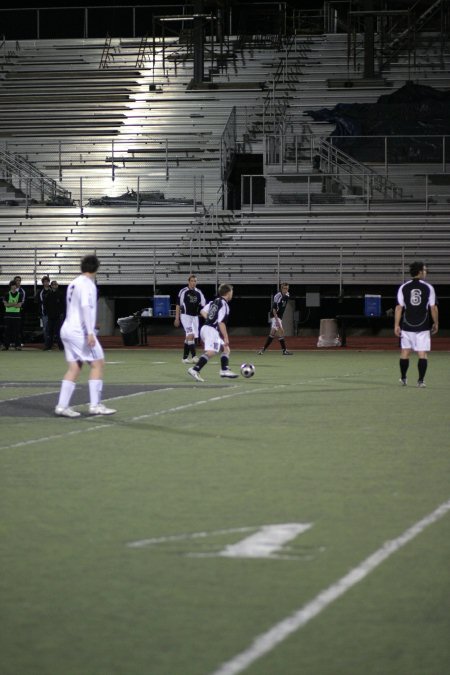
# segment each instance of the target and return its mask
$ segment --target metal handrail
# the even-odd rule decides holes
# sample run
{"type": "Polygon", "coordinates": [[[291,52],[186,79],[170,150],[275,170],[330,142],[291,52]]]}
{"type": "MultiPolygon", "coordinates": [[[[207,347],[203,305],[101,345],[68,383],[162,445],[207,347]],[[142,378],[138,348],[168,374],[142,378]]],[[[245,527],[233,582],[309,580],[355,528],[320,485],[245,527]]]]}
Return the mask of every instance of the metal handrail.
{"type": "Polygon", "coordinates": [[[319,144],[316,149],[319,155],[328,165],[328,173],[334,174],[337,181],[347,186],[346,178],[351,182],[355,179],[363,184],[369,179],[370,183],[372,189],[384,195],[390,193],[393,199],[403,199],[403,189],[385,177],[379,174],[371,168],[355,159],[341,150],[325,139],[321,139],[319,144]]]}
{"type": "Polygon", "coordinates": [[[20,182],[23,178],[27,184],[30,191],[33,188],[38,189],[41,195],[42,202],[46,196],[52,199],[59,197],[69,201],[71,197],[71,192],[60,187],[55,180],[51,179],[29,162],[19,155],[0,150],[0,162],[12,176],[17,176],[20,182]]]}
{"type": "MultiPolygon", "coordinates": [[[[380,63],[380,72],[382,72],[402,50],[408,43],[409,38],[414,35],[419,30],[431,19],[440,8],[442,6],[443,0],[436,0],[432,5],[425,10],[422,14],[418,16],[415,22],[411,24],[398,35],[387,45],[383,48],[388,50],[389,56],[380,63]]],[[[409,11],[409,15],[414,8],[419,4],[419,0],[418,0],[409,11]]]]}
{"type": "Polygon", "coordinates": [[[99,69],[103,69],[107,68],[109,58],[110,58],[111,43],[112,41],[111,37],[107,32],[105,39],[105,41],[99,65],[99,69]]]}

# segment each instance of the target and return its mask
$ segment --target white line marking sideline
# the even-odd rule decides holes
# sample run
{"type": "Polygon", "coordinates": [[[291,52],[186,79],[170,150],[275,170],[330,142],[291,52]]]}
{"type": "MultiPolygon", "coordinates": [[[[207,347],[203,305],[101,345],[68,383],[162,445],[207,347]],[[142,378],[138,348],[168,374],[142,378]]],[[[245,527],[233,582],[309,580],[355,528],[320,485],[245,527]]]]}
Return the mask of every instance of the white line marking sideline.
{"type": "Polygon", "coordinates": [[[289,636],[301,628],[318,615],[329,605],[366,577],[383,562],[420,534],[428,527],[446,515],[450,510],[450,499],[438,507],[431,513],[416,523],[397,538],[386,542],[380,548],[354,568],[347,574],[320,593],[311,601],[285,619],[276,624],[266,632],[256,637],[251,646],[222,665],[210,675],[238,675],[258,659],[272,650],[289,636]]]}

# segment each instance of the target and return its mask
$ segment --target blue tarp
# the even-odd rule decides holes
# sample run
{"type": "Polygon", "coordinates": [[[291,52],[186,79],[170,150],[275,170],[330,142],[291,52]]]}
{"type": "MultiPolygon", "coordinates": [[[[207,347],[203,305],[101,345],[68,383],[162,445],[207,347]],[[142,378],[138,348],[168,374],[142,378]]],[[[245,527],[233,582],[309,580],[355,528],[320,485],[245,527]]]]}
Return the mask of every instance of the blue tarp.
{"type": "MultiPolygon", "coordinates": [[[[410,138],[391,138],[388,142],[388,158],[390,162],[437,162],[442,160],[442,136],[450,135],[450,92],[444,92],[431,87],[408,83],[391,94],[380,96],[375,104],[338,104],[332,109],[325,108],[306,111],[315,120],[335,124],[335,129],[330,136],[336,146],[361,161],[384,161],[384,143],[379,139],[368,140],[355,138],[357,136],[406,136],[410,138]],[[419,138],[425,134],[429,138],[419,138]]],[[[450,160],[450,139],[446,146],[446,157],[450,160]]]]}

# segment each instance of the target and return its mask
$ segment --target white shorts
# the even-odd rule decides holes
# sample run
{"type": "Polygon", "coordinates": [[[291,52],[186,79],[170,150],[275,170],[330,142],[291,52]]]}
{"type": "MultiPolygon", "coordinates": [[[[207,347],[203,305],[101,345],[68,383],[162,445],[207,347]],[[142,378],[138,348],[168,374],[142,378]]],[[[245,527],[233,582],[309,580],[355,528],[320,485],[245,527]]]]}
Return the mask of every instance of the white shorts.
{"type": "Polygon", "coordinates": [[[222,347],[224,346],[224,342],[219,333],[216,329],[210,326],[205,325],[201,328],[200,335],[202,340],[204,344],[205,351],[213,351],[217,353],[221,351],[222,347]]]}
{"type": "Polygon", "coordinates": [[[61,329],[60,336],[64,346],[65,355],[66,361],[71,362],[79,361],[84,362],[90,362],[104,359],[104,352],[96,337],[95,347],[89,347],[87,343],[85,335],[77,333],[75,334],[70,332],[63,326],[61,329]]]}
{"type": "Polygon", "coordinates": [[[198,316],[192,316],[185,314],[181,314],[180,317],[181,323],[184,329],[186,335],[193,334],[195,338],[199,338],[199,320],[198,316]]]}
{"type": "Polygon", "coordinates": [[[271,320],[271,325],[270,332],[273,333],[279,330],[283,330],[282,322],[281,319],[273,317],[271,320]]]}
{"type": "Polygon", "coordinates": [[[401,349],[409,349],[415,352],[429,352],[431,348],[431,344],[430,331],[412,332],[401,330],[401,349]]]}

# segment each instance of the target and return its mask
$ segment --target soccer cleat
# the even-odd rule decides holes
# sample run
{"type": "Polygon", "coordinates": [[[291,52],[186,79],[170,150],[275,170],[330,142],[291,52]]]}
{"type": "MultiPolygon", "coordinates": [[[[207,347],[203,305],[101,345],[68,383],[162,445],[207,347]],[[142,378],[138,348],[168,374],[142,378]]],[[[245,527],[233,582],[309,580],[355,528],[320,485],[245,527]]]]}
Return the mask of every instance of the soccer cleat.
{"type": "Polygon", "coordinates": [[[264,354],[264,350],[262,349],[258,351],[257,354],[258,355],[262,355],[264,354]]]}
{"type": "Polygon", "coordinates": [[[286,356],[291,355],[293,355],[293,353],[287,350],[283,350],[282,353],[282,354],[286,356]]]}
{"type": "Polygon", "coordinates": [[[188,372],[189,375],[197,381],[200,382],[204,382],[204,380],[200,375],[198,371],[197,371],[193,368],[189,368],[187,372],[188,372]]]}
{"type": "Polygon", "coordinates": [[[99,404],[89,406],[89,413],[92,415],[111,415],[117,412],[115,409],[108,408],[103,404],[101,403],[97,403],[99,404]]]}
{"type": "Polygon", "coordinates": [[[81,413],[78,412],[74,410],[70,407],[65,408],[61,406],[56,406],[55,409],[55,413],[57,416],[61,416],[71,418],[75,418],[81,416],[81,413]]]}
{"type": "Polygon", "coordinates": [[[418,380],[417,385],[417,387],[422,388],[426,388],[426,385],[424,381],[422,380],[418,380]]]}
{"type": "Polygon", "coordinates": [[[182,359],[182,363],[187,364],[188,364],[192,362],[190,358],[188,357],[189,358],[184,358],[182,359]]]}
{"type": "Polygon", "coordinates": [[[407,386],[407,379],[405,378],[400,378],[399,382],[401,385],[402,386],[407,386]]]}
{"type": "Polygon", "coordinates": [[[230,378],[237,378],[238,376],[237,374],[228,369],[226,370],[220,370],[220,375],[221,377],[230,378]]]}

